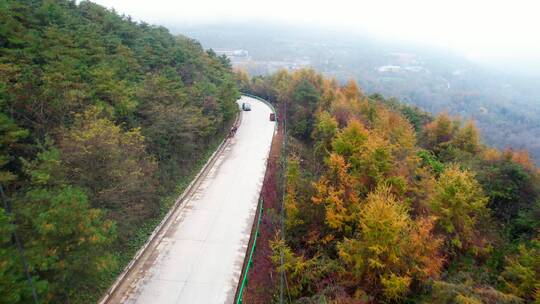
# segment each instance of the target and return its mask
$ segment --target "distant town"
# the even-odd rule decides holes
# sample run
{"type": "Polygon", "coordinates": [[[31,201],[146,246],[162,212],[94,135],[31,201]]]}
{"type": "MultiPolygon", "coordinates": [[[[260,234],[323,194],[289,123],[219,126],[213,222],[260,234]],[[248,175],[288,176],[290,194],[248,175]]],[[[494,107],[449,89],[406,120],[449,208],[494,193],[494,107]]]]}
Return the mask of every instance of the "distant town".
{"type": "Polygon", "coordinates": [[[311,61],[306,57],[287,61],[279,60],[281,61],[258,60],[252,58],[247,50],[239,49],[214,49],[215,53],[219,55],[224,55],[228,57],[235,68],[241,68],[250,71],[251,74],[256,75],[260,74],[264,75],[273,73],[281,69],[285,69],[291,71],[297,70],[302,68],[311,67],[311,61]]]}
{"type": "MultiPolygon", "coordinates": [[[[289,60],[262,60],[251,57],[248,51],[243,49],[230,49],[222,48],[220,49],[214,49],[215,53],[219,55],[224,55],[228,57],[235,68],[241,68],[247,70],[252,74],[257,75],[259,74],[264,75],[273,73],[281,69],[292,71],[308,67],[312,67],[312,62],[309,57],[296,58],[289,60]]],[[[396,73],[403,72],[424,73],[429,74],[430,72],[414,54],[404,53],[393,53],[388,55],[390,64],[383,65],[374,69],[381,74],[388,73],[396,73]]]]}

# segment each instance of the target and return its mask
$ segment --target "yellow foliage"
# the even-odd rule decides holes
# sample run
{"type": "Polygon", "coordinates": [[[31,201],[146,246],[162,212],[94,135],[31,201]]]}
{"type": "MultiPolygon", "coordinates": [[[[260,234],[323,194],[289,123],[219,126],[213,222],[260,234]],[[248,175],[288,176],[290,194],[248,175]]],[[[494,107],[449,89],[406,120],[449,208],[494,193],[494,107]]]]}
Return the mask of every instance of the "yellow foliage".
{"type": "Polygon", "coordinates": [[[406,183],[409,178],[409,174],[410,159],[402,159],[399,163],[396,157],[396,145],[392,144],[389,140],[381,136],[376,131],[368,131],[362,123],[356,120],[351,120],[347,126],[339,132],[332,143],[333,151],[338,154],[344,157],[347,163],[350,164],[350,174],[355,175],[361,184],[361,194],[365,194],[370,190],[375,188],[378,184],[387,182],[398,188],[401,192],[406,183]]]}
{"type": "Polygon", "coordinates": [[[329,157],[327,162],[328,168],[328,172],[320,178],[318,182],[314,184],[315,194],[312,198],[313,203],[318,204],[322,204],[325,206],[326,214],[325,220],[329,227],[344,233],[349,233],[353,231],[353,226],[359,207],[359,198],[356,190],[358,181],[347,172],[349,167],[342,156],[332,153],[329,157]]]}
{"type": "Polygon", "coordinates": [[[327,79],[325,78],[323,82],[322,88],[322,92],[321,97],[319,103],[318,112],[325,111],[330,111],[331,106],[335,101],[336,100],[339,93],[338,90],[338,84],[336,80],[334,79],[327,79]]]}
{"type": "Polygon", "coordinates": [[[286,100],[286,96],[288,96],[292,87],[291,82],[292,84],[292,77],[287,70],[282,69],[277,72],[273,75],[272,80],[273,87],[277,93],[277,97],[279,102],[283,102],[286,100]]]}
{"type": "Polygon", "coordinates": [[[306,80],[310,82],[317,90],[321,89],[323,85],[323,76],[315,71],[314,69],[301,69],[294,71],[291,75],[291,79],[290,88],[294,87],[300,82],[304,80],[306,80]]]}
{"type": "Polygon", "coordinates": [[[391,268],[398,263],[400,259],[396,244],[398,244],[402,238],[403,232],[409,229],[411,222],[404,204],[398,202],[388,187],[380,187],[368,195],[367,201],[363,206],[358,219],[363,242],[370,254],[368,260],[370,265],[374,268],[382,268],[387,267],[391,268]]]}
{"type": "Polygon", "coordinates": [[[403,299],[409,291],[409,287],[411,283],[412,279],[408,275],[402,276],[398,276],[392,273],[388,276],[381,278],[381,282],[383,286],[383,293],[386,299],[393,301],[398,301],[403,299]]]}
{"type": "Polygon", "coordinates": [[[479,131],[475,125],[474,121],[468,121],[457,133],[452,141],[452,144],[459,149],[473,154],[477,154],[481,151],[480,136],[479,131]]]}
{"type": "Polygon", "coordinates": [[[341,88],[341,91],[345,98],[349,100],[359,100],[363,95],[360,90],[355,81],[353,80],[349,80],[345,86],[341,88]]]}
{"type": "Polygon", "coordinates": [[[404,249],[405,255],[412,257],[411,269],[411,273],[414,273],[415,277],[421,281],[425,281],[429,279],[438,278],[443,267],[444,259],[440,250],[443,242],[441,238],[434,235],[433,233],[435,222],[435,218],[432,217],[428,218],[418,218],[411,227],[409,238],[407,244],[404,245],[404,249]]]}
{"type": "Polygon", "coordinates": [[[526,299],[532,301],[540,302],[540,241],[537,239],[533,239],[528,246],[521,244],[518,247],[518,254],[508,257],[507,258],[507,263],[499,279],[503,284],[505,290],[515,295],[526,299]]]}
{"type": "Polygon", "coordinates": [[[486,161],[491,162],[500,160],[502,158],[502,154],[498,149],[492,148],[486,148],[488,149],[484,149],[482,153],[482,158],[486,161]]]}
{"type": "Polygon", "coordinates": [[[446,113],[442,113],[437,116],[435,120],[425,126],[424,131],[424,136],[428,145],[428,148],[435,150],[441,145],[450,142],[453,138],[459,127],[459,121],[453,119],[446,113]]]}
{"type": "Polygon", "coordinates": [[[504,157],[507,159],[511,160],[511,161],[520,165],[524,168],[530,171],[534,171],[536,167],[529,155],[528,151],[524,150],[519,150],[507,149],[504,153],[504,157]]]}
{"type": "Polygon", "coordinates": [[[272,252],[271,259],[273,264],[276,265],[277,271],[285,274],[287,278],[288,290],[289,296],[298,297],[301,293],[306,284],[311,283],[308,276],[314,274],[314,266],[315,260],[313,259],[309,260],[302,256],[295,255],[293,251],[289,248],[283,239],[279,238],[278,234],[276,234],[275,238],[269,242],[272,252]]]}
{"type": "Polygon", "coordinates": [[[311,137],[315,140],[314,149],[315,153],[321,156],[327,156],[331,152],[332,148],[332,141],[336,134],[338,130],[338,124],[334,117],[332,117],[328,112],[324,111],[317,114],[315,126],[311,137]]]}
{"type": "Polygon", "coordinates": [[[338,154],[342,156],[347,159],[351,158],[351,157],[360,153],[364,151],[364,146],[368,139],[370,134],[363,124],[357,120],[352,120],[348,122],[347,127],[341,130],[334,139],[332,145],[334,151],[338,154]]]}
{"type": "Polygon", "coordinates": [[[300,178],[299,173],[299,159],[296,157],[292,157],[288,159],[286,178],[286,182],[285,189],[286,187],[284,206],[286,211],[286,215],[285,224],[287,230],[292,229],[297,226],[303,223],[299,216],[300,212],[296,199],[298,183],[300,178]]]}
{"type": "Polygon", "coordinates": [[[339,93],[335,98],[330,106],[330,110],[331,114],[335,117],[338,122],[340,127],[344,127],[352,120],[357,120],[361,118],[360,111],[362,107],[362,102],[358,99],[347,99],[343,94],[339,93]]]}
{"type": "Polygon", "coordinates": [[[439,275],[443,261],[439,253],[441,240],[432,235],[433,223],[431,219],[422,219],[417,222],[412,221],[404,204],[395,197],[387,186],[381,186],[368,195],[366,202],[362,203],[358,221],[359,229],[357,235],[353,238],[347,238],[338,244],[338,251],[340,259],[345,263],[347,271],[353,274],[362,286],[371,290],[382,289],[386,297],[396,299],[408,292],[409,283],[412,278],[423,282],[431,278],[435,278],[439,275]]]}
{"type": "Polygon", "coordinates": [[[373,128],[374,132],[391,143],[394,144],[401,153],[407,153],[413,150],[416,145],[416,134],[411,124],[399,114],[382,108],[378,110],[378,115],[373,128]]]}
{"type": "Polygon", "coordinates": [[[482,301],[479,300],[471,297],[466,296],[459,294],[455,299],[456,303],[459,304],[482,304],[482,301]]]}
{"type": "Polygon", "coordinates": [[[152,178],[157,168],[157,164],[154,159],[147,154],[143,136],[139,127],[126,131],[102,115],[101,108],[93,107],[81,114],[77,114],[74,124],[69,130],[64,130],[59,142],[64,162],[69,169],[68,173],[72,181],[82,186],[92,190],[93,198],[102,207],[129,205],[135,209],[151,211],[146,198],[154,195],[155,189],[152,178]]]}
{"type": "Polygon", "coordinates": [[[477,227],[477,223],[488,215],[488,211],[486,207],[488,200],[473,173],[467,170],[461,170],[457,165],[453,165],[446,168],[440,176],[435,185],[433,194],[429,202],[432,213],[437,217],[437,224],[440,229],[443,230],[448,239],[448,246],[455,251],[465,251],[482,247],[481,241],[477,239],[478,234],[477,227]]]}

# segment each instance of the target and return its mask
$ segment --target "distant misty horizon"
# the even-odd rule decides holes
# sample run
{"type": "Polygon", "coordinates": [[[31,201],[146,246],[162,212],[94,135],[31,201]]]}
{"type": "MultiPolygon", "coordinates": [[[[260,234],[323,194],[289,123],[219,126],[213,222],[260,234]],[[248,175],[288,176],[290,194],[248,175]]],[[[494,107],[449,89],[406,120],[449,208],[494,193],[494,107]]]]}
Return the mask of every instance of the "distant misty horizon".
{"type": "Polygon", "coordinates": [[[191,26],[210,26],[218,24],[243,23],[253,26],[261,24],[322,29],[367,36],[380,40],[438,48],[457,53],[466,58],[482,64],[488,64],[503,70],[509,69],[530,76],[540,76],[540,41],[537,37],[537,30],[540,26],[540,20],[535,14],[540,10],[540,4],[531,0],[519,0],[514,2],[481,0],[473,1],[459,0],[447,2],[419,0],[403,1],[382,0],[378,1],[358,1],[336,0],[331,3],[302,0],[295,1],[277,0],[269,2],[257,2],[257,6],[246,0],[233,0],[218,2],[207,0],[201,0],[185,5],[181,2],[169,0],[157,0],[150,2],[137,2],[125,0],[96,0],[95,2],[115,10],[121,14],[132,16],[135,20],[172,28],[183,28],[191,26]]]}
{"type": "Polygon", "coordinates": [[[536,161],[540,164],[540,142],[529,140],[540,136],[540,92],[538,72],[525,73],[525,66],[532,69],[531,65],[510,67],[497,64],[489,64],[471,60],[458,52],[439,47],[378,38],[368,34],[355,34],[348,31],[318,27],[285,25],[260,22],[249,27],[244,23],[232,23],[196,24],[168,27],[173,33],[188,36],[200,42],[204,48],[213,49],[220,55],[227,55],[234,67],[245,70],[252,75],[269,75],[280,69],[295,70],[301,68],[312,68],[343,83],[353,78],[367,94],[379,93],[387,97],[395,97],[404,102],[416,105],[432,113],[446,112],[476,121],[487,143],[503,149],[507,147],[529,150],[536,161]]]}
{"type": "MultiPolygon", "coordinates": [[[[526,58],[500,57],[495,59],[491,57],[471,56],[459,50],[429,43],[429,41],[415,41],[404,38],[400,39],[380,36],[366,31],[359,31],[333,26],[325,26],[314,24],[301,24],[284,21],[280,22],[264,20],[259,20],[254,24],[247,20],[239,21],[227,20],[215,21],[181,22],[175,22],[159,24],[169,29],[174,35],[184,35],[201,41],[204,48],[216,48],[206,42],[205,35],[209,36],[212,33],[206,33],[202,36],[198,35],[208,29],[228,28],[232,30],[245,27],[252,33],[256,33],[258,37],[271,36],[277,31],[284,32],[288,35],[296,35],[309,33],[309,39],[333,40],[337,41],[345,37],[350,41],[369,41],[379,46],[383,45],[396,50],[412,50],[419,52],[439,53],[471,62],[471,63],[498,73],[510,75],[514,77],[524,77],[530,79],[540,80],[540,52],[537,58],[526,58]],[[194,35],[194,31],[199,34],[194,35]]],[[[212,39],[217,41],[224,37],[213,37],[212,39]]],[[[233,37],[239,33],[228,33],[233,37]]],[[[229,35],[226,42],[231,43],[229,35]]]]}

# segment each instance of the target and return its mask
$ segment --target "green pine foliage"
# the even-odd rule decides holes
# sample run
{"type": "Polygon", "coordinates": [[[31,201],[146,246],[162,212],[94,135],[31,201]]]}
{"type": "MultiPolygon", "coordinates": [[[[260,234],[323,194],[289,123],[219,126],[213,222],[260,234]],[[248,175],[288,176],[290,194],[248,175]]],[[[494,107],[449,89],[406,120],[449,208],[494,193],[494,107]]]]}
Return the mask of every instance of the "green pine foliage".
{"type": "Polygon", "coordinates": [[[24,254],[41,303],[78,303],[95,301],[134,253],[133,244],[140,244],[145,231],[151,230],[169,204],[165,199],[176,192],[180,183],[191,175],[211,148],[223,138],[237,110],[235,102],[239,95],[230,64],[226,58],[204,50],[198,42],[183,36],[173,36],[165,28],[138,22],[88,1],[50,0],[0,0],[0,179],[10,211],[0,207],[1,248],[0,253],[0,303],[28,303],[32,300],[21,259],[11,234],[17,232],[24,246],[24,254]]]}

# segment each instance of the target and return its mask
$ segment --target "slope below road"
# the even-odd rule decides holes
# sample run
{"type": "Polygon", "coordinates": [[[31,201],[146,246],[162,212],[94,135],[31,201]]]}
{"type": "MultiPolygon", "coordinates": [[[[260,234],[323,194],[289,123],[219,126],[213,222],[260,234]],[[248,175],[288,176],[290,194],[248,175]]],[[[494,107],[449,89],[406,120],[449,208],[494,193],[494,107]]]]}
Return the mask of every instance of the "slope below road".
{"type": "Polygon", "coordinates": [[[244,113],[235,136],[228,141],[206,174],[201,177],[195,189],[185,198],[182,206],[173,213],[168,223],[118,286],[106,303],[233,303],[234,297],[247,247],[261,189],[275,124],[269,120],[270,108],[265,104],[255,99],[244,96],[237,103],[248,101],[251,105],[252,110],[244,113]]]}

